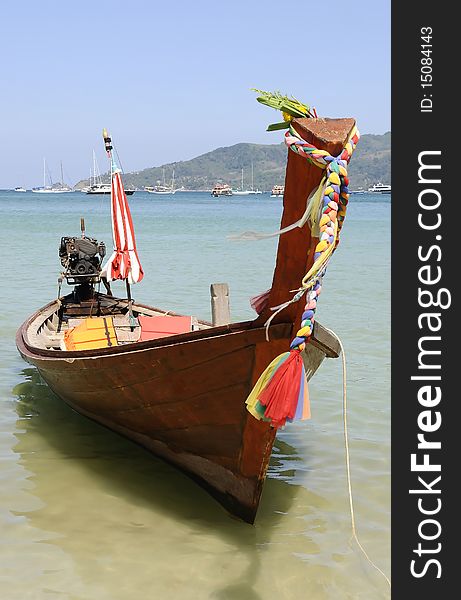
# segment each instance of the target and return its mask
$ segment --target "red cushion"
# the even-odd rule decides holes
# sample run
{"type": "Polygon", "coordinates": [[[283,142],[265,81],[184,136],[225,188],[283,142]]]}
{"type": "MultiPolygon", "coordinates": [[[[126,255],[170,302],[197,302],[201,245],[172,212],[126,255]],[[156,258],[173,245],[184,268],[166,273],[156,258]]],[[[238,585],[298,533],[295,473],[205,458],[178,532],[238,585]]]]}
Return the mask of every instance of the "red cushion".
{"type": "Polygon", "coordinates": [[[141,326],[141,332],[140,341],[151,340],[178,334],[190,332],[192,328],[192,316],[157,316],[153,317],[147,316],[139,316],[138,318],[141,326]]]}

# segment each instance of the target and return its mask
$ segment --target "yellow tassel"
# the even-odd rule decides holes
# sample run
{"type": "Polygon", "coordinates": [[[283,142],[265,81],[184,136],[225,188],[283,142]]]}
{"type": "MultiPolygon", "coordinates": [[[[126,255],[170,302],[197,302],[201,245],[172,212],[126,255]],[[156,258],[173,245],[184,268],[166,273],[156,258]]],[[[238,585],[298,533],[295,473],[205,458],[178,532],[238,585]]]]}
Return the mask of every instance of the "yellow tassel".
{"type": "Polygon", "coordinates": [[[322,203],[323,196],[324,192],[323,191],[326,179],[326,176],[324,176],[313,194],[311,194],[307,210],[308,212],[308,217],[311,228],[311,232],[314,237],[318,237],[320,232],[319,229],[320,225],[319,220],[321,212],[320,210],[322,203]]]}
{"type": "Polygon", "coordinates": [[[253,416],[259,420],[261,419],[261,415],[257,412],[256,407],[259,395],[268,383],[273,373],[282,359],[290,354],[287,352],[276,357],[262,373],[246,401],[247,409],[253,416]]]}

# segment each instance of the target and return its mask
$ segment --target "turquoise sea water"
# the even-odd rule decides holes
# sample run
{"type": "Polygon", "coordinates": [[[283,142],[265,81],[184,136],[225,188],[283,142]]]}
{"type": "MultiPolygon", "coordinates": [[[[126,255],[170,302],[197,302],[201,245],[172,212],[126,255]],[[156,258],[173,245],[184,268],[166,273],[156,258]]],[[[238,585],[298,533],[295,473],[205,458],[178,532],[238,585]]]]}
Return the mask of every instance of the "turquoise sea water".
{"type": "MultiPolygon", "coordinates": [[[[79,235],[80,217],[85,217],[87,234],[111,245],[109,198],[75,193],[55,196],[0,191],[1,254],[3,271],[0,352],[0,597],[5,600],[76,599],[80,600],[213,599],[223,600],[294,599],[328,600],[389,598],[384,580],[369,566],[350,540],[350,527],[342,430],[341,361],[325,360],[310,385],[312,421],[291,424],[278,433],[256,523],[253,527],[234,519],[186,477],[129,442],[83,418],[61,403],[40,380],[36,371],[20,359],[15,347],[14,334],[25,317],[56,296],[59,265],[57,251],[61,235],[79,235]]],[[[341,243],[328,269],[316,318],[337,333],[345,344],[348,367],[348,394],[352,476],[358,533],[370,556],[389,575],[390,564],[390,196],[352,195],[341,243]]],[[[233,321],[254,317],[248,298],[270,287],[275,259],[276,240],[232,243],[225,236],[247,230],[275,231],[279,225],[282,200],[265,196],[213,199],[209,194],[185,193],[159,197],[139,192],[129,198],[145,279],[132,290],[136,301],[210,319],[209,285],[213,282],[229,282],[233,321]]],[[[123,284],[116,283],[113,290],[123,295],[123,284]]]]}

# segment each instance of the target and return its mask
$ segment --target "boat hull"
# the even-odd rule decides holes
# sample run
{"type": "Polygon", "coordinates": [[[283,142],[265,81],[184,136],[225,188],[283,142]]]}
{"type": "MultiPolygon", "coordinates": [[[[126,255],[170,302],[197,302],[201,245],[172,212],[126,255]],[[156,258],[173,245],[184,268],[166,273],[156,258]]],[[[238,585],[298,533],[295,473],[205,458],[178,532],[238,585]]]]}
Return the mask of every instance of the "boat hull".
{"type": "Polygon", "coordinates": [[[185,342],[154,341],[142,349],[101,355],[83,356],[84,352],[67,352],[68,358],[53,357],[53,351],[39,351],[28,346],[20,329],[16,341],[20,353],[25,360],[36,367],[53,392],[79,413],[134,441],[161,458],[171,463],[193,478],[212,494],[228,511],[250,523],[254,522],[276,432],[265,422],[256,420],[246,409],[245,400],[265,366],[277,355],[286,350],[292,330],[290,323],[271,328],[272,341],[267,343],[263,328],[237,330],[230,327],[216,328],[200,339],[194,331],[185,342]]]}
{"type": "MultiPolygon", "coordinates": [[[[103,190],[99,191],[101,190],[95,191],[89,190],[85,192],[85,193],[89,195],[110,195],[111,193],[111,191],[109,190],[105,191],[103,190]]],[[[132,195],[134,194],[135,190],[124,190],[127,196],[132,195]]]]}
{"type": "Polygon", "coordinates": [[[70,189],[68,189],[70,190],[64,189],[34,189],[30,190],[34,193],[51,194],[56,194],[69,193],[74,191],[70,189]]]}
{"type": "Polygon", "coordinates": [[[148,190],[144,190],[147,192],[151,194],[162,195],[172,195],[176,193],[176,191],[160,191],[148,190]]]}
{"type": "MultiPolygon", "coordinates": [[[[318,241],[307,224],[291,230],[279,239],[276,264],[271,289],[258,297],[257,308],[258,316],[254,321],[214,327],[207,327],[179,335],[99,349],[76,351],[54,350],[39,346],[39,329],[52,314],[56,315],[61,306],[55,301],[34,314],[17,332],[16,344],[22,357],[37,368],[52,390],[78,412],[127,437],[181,469],[200,483],[232,513],[251,523],[255,518],[276,432],[267,422],[258,420],[246,410],[245,400],[261,374],[276,356],[288,350],[291,339],[301,324],[304,302],[288,302],[313,264],[318,241]],[[274,313],[272,307],[285,305],[285,310],[274,313]],[[265,323],[271,318],[267,341],[265,323]]],[[[305,212],[306,199],[321,181],[322,171],[299,155],[289,152],[285,184],[281,228],[297,222],[305,212]]],[[[335,156],[340,153],[355,123],[353,119],[294,119],[293,124],[304,139],[335,156]]],[[[303,356],[308,380],[317,369],[325,356],[338,357],[340,352],[338,339],[316,321],[303,356]]],[[[88,316],[95,304],[90,301],[90,306],[72,307],[72,316],[88,316]]],[[[134,305],[140,314],[159,309],[134,305]]],[[[97,305],[103,310],[106,304],[98,301],[97,305]]]]}

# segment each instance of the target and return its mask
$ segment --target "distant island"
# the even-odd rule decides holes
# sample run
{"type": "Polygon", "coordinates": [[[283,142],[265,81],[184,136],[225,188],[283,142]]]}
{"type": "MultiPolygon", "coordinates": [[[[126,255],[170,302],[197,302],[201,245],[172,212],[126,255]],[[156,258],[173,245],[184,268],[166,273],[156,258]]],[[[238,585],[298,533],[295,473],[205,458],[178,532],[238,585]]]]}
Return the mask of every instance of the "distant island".
{"type": "MultiPolygon", "coordinates": [[[[134,172],[124,174],[124,182],[127,187],[141,188],[154,185],[163,181],[164,172],[167,185],[171,182],[174,169],[175,187],[198,191],[211,190],[217,182],[228,183],[234,190],[241,187],[242,167],[244,171],[244,187],[251,187],[251,171],[253,163],[254,187],[267,192],[275,185],[283,185],[284,181],[287,150],[284,144],[267,145],[247,143],[239,143],[232,146],[219,148],[189,160],[166,164],[134,172]]],[[[391,183],[391,132],[381,135],[363,134],[359,143],[350,166],[351,189],[366,188],[377,182],[391,183]]],[[[79,190],[89,184],[89,180],[82,180],[74,187],[79,190]]]]}

